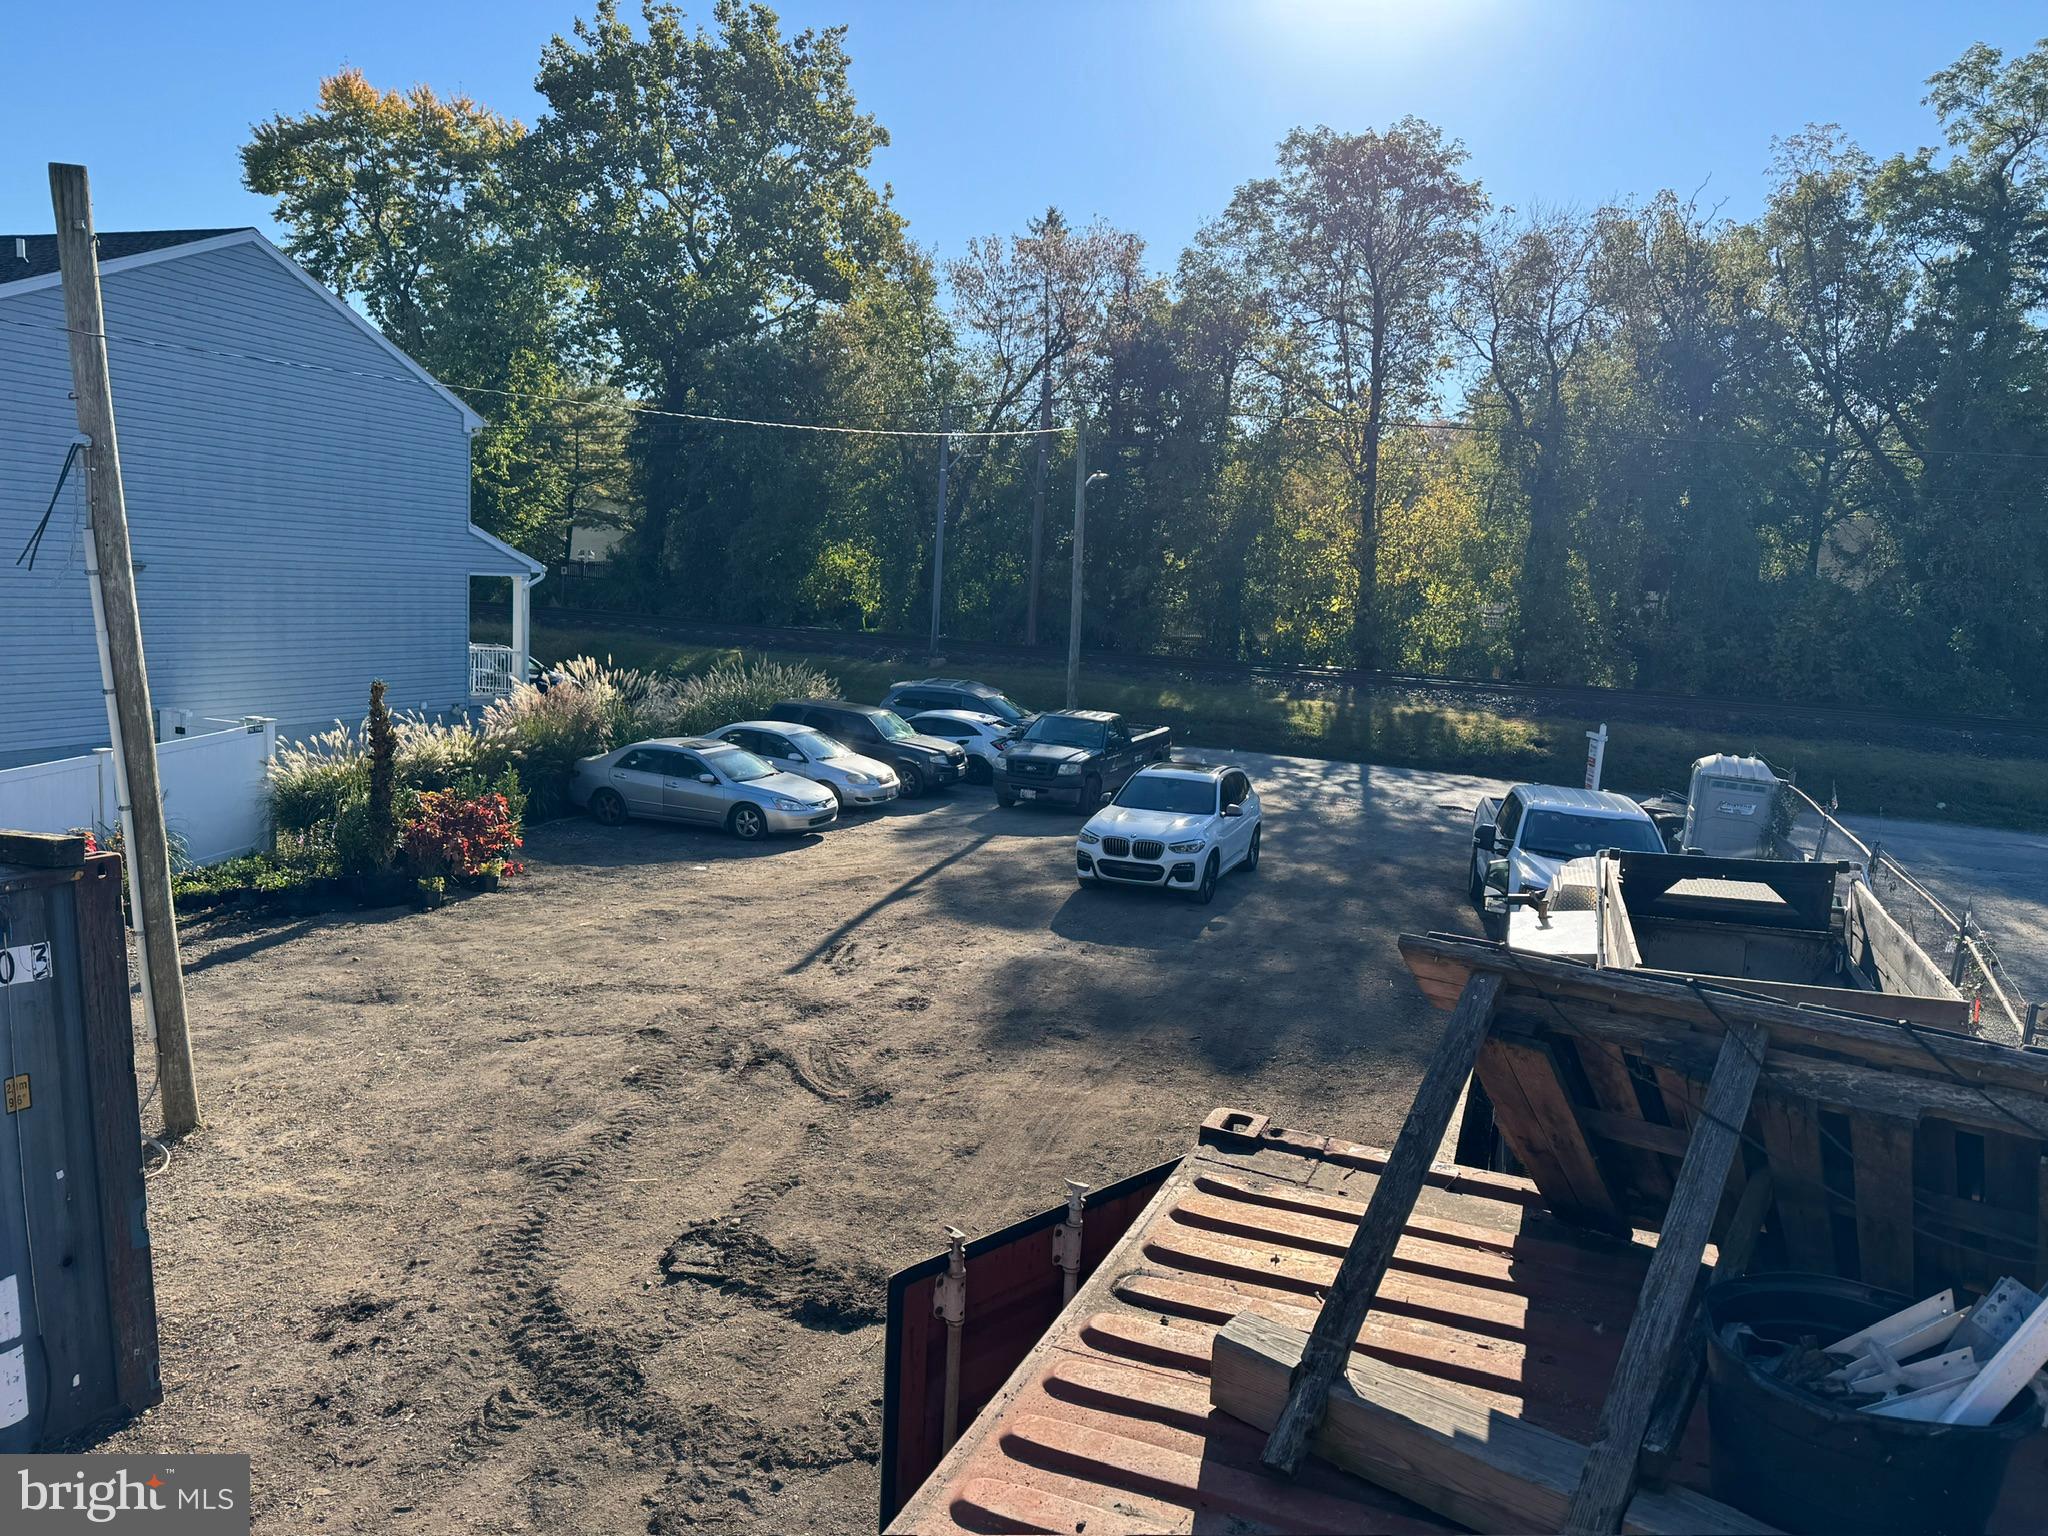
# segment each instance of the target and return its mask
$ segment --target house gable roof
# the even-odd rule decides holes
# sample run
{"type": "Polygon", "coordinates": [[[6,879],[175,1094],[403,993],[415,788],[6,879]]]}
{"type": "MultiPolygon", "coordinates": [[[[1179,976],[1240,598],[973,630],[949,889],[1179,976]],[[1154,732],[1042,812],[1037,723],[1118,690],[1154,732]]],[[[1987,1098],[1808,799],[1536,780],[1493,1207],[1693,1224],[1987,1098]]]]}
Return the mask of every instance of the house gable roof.
{"type": "MultiPolygon", "coordinates": [[[[432,389],[456,409],[468,431],[474,433],[486,425],[479,414],[389,339],[369,320],[275,246],[255,228],[211,230],[100,232],[96,236],[101,274],[106,275],[232,246],[253,245],[272,258],[391,356],[405,370],[432,389]]],[[[60,284],[54,234],[0,237],[0,300],[60,284]]]]}
{"type": "MultiPolygon", "coordinates": [[[[103,264],[133,256],[235,234],[255,233],[245,227],[192,230],[112,231],[98,233],[96,243],[103,264]]],[[[0,235],[0,285],[56,273],[59,266],[55,234],[31,234],[27,235],[0,235]]]]}

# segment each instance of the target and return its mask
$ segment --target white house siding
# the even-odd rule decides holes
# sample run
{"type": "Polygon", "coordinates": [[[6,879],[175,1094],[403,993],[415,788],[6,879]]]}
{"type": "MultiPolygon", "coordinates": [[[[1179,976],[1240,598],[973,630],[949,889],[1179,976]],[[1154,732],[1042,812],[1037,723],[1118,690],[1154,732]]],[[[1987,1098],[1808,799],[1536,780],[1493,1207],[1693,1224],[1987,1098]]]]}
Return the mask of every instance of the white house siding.
{"type": "MultiPolygon", "coordinates": [[[[364,713],[370,679],[386,680],[394,706],[444,710],[467,696],[468,576],[513,573],[514,565],[468,532],[469,440],[461,411],[262,247],[248,242],[106,272],[103,283],[118,431],[153,702],[217,719],[269,714],[287,736],[364,713]]],[[[10,564],[45,508],[75,428],[60,292],[54,284],[25,292],[0,288],[0,763],[30,761],[105,742],[106,731],[80,541],[84,513],[83,478],[75,469],[32,573],[10,564]]]]}

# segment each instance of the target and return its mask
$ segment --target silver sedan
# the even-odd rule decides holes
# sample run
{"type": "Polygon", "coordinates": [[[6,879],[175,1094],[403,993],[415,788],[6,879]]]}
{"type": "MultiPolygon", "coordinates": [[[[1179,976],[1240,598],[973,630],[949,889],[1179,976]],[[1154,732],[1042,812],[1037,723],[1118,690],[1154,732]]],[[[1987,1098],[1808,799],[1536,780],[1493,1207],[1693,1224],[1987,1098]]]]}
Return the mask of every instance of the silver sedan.
{"type": "Polygon", "coordinates": [[[831,792],[841,809],[879,807],[898,797],[901,783],[892,767],[857,753],[842,743],[811,728],[785,721],[739,721],[706,734],[753,753],[785,772],[810,780],[831,792]]]}
{"type": "Polygon", "coordinates": [[[743,839],[755,840],[771,833],[798,833],[829,827],[838,817],[837,803],[827,791],[727,742],[701,738],[650,739],[577,763],[571,796],[602,824],[617,825],[631,815],[721,826],[743,839]]]}

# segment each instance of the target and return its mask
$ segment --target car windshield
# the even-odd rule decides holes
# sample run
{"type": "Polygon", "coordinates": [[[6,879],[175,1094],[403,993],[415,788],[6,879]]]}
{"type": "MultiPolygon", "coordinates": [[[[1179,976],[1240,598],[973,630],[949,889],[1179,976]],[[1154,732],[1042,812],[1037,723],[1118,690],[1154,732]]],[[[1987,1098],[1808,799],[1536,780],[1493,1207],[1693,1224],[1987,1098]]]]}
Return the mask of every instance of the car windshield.
{"type": "Polygon", "coordinates": [[[840,743],[820,733],[804,729],[786,731],[782,733],[788,741],[806,756],[815,760],[828,760],[856,755],[840,743]]]}
{"type": "Polygon", "coordinates": [[[1121,807],[1139,810],[1192,815],[1215,814],[1217,802],[1217,784],[1212,780],[1170,775],[1141,774],[1132,778],[1115,797],[1114,803],[1121,807]]]}
{"type": "Polygon", "coordinates": [[[1521,851],[1539,856],[1567,859],[1588,856],[1607,849],[1650,852],[1664,852],[1662,840],[1654,825],[1646,821],[1590,816],[1559,811],[1530,810],[1519,834],[1521,851]]]}
{"type": "Polygon", "coordinates": [[[871,718],[885,740],[901,740],[917,734],[900,715],[888,710],[877,710],[871,718]]]}
{"type": "Polygon", "coordinates": [[[978,712],[992,715],[1009,725],[1014,725],[1026,718],[1026,712],[1002,695],[979,696],[977,707],[978,712]]]}
{"type": "Polygon", "coordinates": [[[706,762],[728,781],[745,783],[767,777],[779,771],[754,753],[735,748],[704,753],[706,762]]]}
{"type": "Polygon", "coordinates": [[[1105,727],[1102,722],[1077,719],[1069,716],[1043,715],[1033,722],[1024,737],[1025,741],[1098,750],[1104,745],[1105,727]]]}

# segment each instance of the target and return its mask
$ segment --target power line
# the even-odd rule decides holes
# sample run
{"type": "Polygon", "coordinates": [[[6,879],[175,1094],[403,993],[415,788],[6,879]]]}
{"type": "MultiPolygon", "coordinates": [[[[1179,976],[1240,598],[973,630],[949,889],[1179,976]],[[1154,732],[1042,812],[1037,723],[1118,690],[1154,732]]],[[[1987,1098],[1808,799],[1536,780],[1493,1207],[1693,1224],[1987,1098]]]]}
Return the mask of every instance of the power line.
{"type": "MultiPolygon", "coordinates": [[[[633,414],[711,424],[818,433],[928,439],[966,437],[989,438],[1020,438],[1071,433],[1072,427],[933,430],[777,421],[670,410],[624,399],[611,404],[633,414]]],[[[327,375],[414,385],[421,383],[419,377],[353,369],[308,361],[111,333],[97,333],[102,341],[212,358],[250,362],[327,375]]],[[[603,404],[582,396],[510,390],[436,380],[453,391],[550,404],[588,406],[603,404]]],[[[20,328],[70,332],[71,328],[56,323],[0,319],[0,323],[20,328]]]]}
{"type": "MultiPolygon", "coordinates": [[[[958,428],[951,431],[779,421],[670,410],[623,398],[609,404],[630,414],[708,424],[845,435],[862,435],[918,439],[955,438],[1032,438],[1071,434],[1071,424],[1045,428],[958,428]]],[[[102,340],[152,349],[337,376],[416,385],[420,378],[115,333],[101,333],[102,340]]],[[[1557,436],[1578,441],[1777,453],[1783,444],[1746,439],[1612,430],[1581,425],[1557,427],[1557,436]]],[[[1924,447],[1917,449],[1903,447],[1877,449],[1879,456],[1897,464],[1949,458],[2048,463],[2048,451],[1924,447]]],[[[1390,417],[1382,425],[1393,429],[1506,437],[1512,434],[1536,435],[1507,423],[1448,418],[1390,417]]],[[[436,382],[459,393],[554,405],[600,405],[586,396],[510,390],[436,378],[436,382]]],[[[58,323],[0,319],[0,325],[68,333],[69,328],[58,323]]],[[[1327,411],[1284,419],[1313,421],[1336,419],[1344,413],[1327,411]]],[[[1472,411],[1504,409],[1496,403],[1481,400],[1470,405],[1472,411]]],[[[997,404],[991,400],[956,404],[997,404]]]]}

